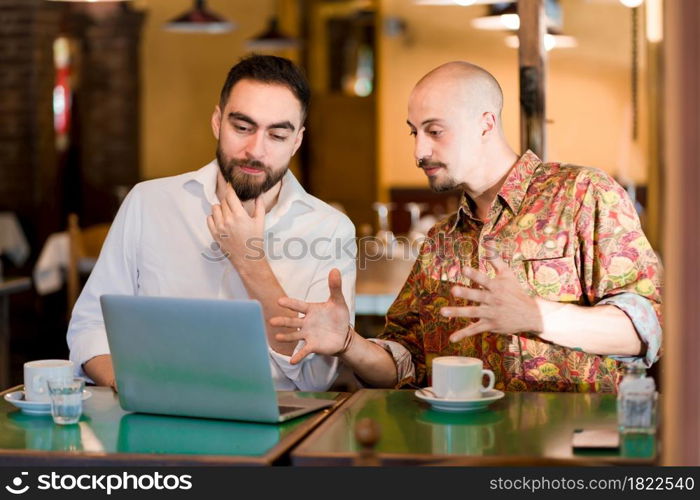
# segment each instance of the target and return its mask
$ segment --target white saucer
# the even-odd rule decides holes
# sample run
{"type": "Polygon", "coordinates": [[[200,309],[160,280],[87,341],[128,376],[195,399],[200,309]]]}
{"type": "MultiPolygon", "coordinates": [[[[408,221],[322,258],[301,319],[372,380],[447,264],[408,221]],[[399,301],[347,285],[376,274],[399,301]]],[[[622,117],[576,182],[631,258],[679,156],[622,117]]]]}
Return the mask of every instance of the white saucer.
{"type": "MultiPolygon", "coordinates": [[[[28,401],[24,399],[24,391],[15,391],[4,395],[4,399],[16,407],[21,409],[24,413],[32,415],[45,415],[51,413],[51,402],[40,402],[28,401]]],[[[82,400],[88,399],[92,394],[88,390],[83,390],[82,396],[82,400]]]]}
{"type": "Polygon", "coordinates": [[[450,400],[438,398],[431,395],[432,391],[431,386],[424,389],[420,389],[415,392],[416,397],[430,404],[433,409],[438,411],[453,412],[474,412],[484,410],[492,403],[504,397],[504,392],[494,389],[489,390],[482,393],[481,397],[477,398],[461,400],[450,400]]]}

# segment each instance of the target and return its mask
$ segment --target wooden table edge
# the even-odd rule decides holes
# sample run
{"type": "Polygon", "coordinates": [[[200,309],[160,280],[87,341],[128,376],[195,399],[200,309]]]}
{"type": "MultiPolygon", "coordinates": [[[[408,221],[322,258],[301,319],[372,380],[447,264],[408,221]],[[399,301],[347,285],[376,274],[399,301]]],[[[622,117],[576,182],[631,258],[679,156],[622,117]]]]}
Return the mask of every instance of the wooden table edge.
{"type": "MultiPolygon", "coordinates": [[[[659,451],[652,459],[640,459],[612,456],[604,457],[539,457],[495,455],[481,456],[460,456],[440,454],[394,453],[377,453],[376,455],[383,465],[425,465],[440,465],[435,462],[455,462],[460,461],[469,462],[475,459],[473,465],[479,465],[475,462],[484,462],[483,466],[489,466],[489,463],[519,462],[523,463],[514,463],[513,466],[530,466],[536,462],[550,462],[555,466],[654,466],[659,464],[659,451]]],[[[302,466],[307,465],[324,465],[324,462],[334,462],[326,465],[352,465],[352,461],[358,454],[350,452],[330,452],[322,454],[308,450],[310,443],[329,426],[333,425],[335,421],[341,418],[343,413],[341,408],[328,418],[308,437],[293,449],[291,453],[292,465],[302,466]]],[[[341,407],[348,408],[366,392],[377,390],[364,388],[354,393],[341,407]]]]}
{"type": "MultiPolygon", "coordinates": [[[[243,465],[258,466],[271,466],[284,455],[285,451],[290,451],[320,424],[348,400],[348,393],[341,392],[336,396],[334,404],[315,413],[264,454],[258,457],[215,455],[162,454],[150,453],[133,453],[79,452],[70,452],[46,450],[0,449],[0,465],[102,465],[148,465],[171,466],[196,465],[207,466],[243,465]],[[54,461],[61,460],[60,464],[54,461]]],[[[23,385],[21,384],[0,392],[0,396],[22,389],[23,385]]]]}

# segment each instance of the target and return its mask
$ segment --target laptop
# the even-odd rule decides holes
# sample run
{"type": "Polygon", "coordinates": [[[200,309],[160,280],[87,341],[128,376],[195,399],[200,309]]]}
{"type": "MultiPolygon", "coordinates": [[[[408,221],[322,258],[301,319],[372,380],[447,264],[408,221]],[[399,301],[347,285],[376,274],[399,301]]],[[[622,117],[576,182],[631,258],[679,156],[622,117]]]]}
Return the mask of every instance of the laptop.
{"type": "Polygon", "coordinates": [[[126,411],[182,416],[278,423],[333,405],[333,400],[305,397],[293,392],[277,393],[274,388],[261,304],[251,300],[215,300],[113,295],[102,295],[101,303],[118,389],[120,405],[126,411]]]}

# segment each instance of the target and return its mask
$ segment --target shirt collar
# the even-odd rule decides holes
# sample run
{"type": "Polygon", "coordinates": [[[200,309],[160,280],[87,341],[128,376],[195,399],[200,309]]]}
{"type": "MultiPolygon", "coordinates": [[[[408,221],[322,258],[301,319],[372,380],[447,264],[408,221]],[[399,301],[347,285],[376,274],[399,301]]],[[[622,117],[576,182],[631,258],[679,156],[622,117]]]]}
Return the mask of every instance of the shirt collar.
{"type": "Polygon", "coordinates": [[[277,202],[268,214],[271,219],[279,219],[285,215],[294,207],[298,205],[301,208],[313,209],[310,195],[304,189],[289,169],[282,178],[282,185],[278,197],[277,202]]]}
{"type": "Polygon", "coordinates": [[[498,194],[502,198],[504,199],[514,214],[518,214],[534,173],[537,168],[543,163],[532,151],[528,150],[520,157],[511,170],[508,175],[498,194]]]}
{"type": "Polygon", "coordinates": [[[183,186],[193,183],[199,184],[203,191],[205,198],[211,205],[219,203],[216,193],[217,174],[219,170],[218,163],[215,159],[213,161],[196,171],[187,176],[183,186]]]}
{"type": "MultiPolygon", "coordinates": [[[[498,196],[504,200],[514,214],[518,213],[528,189],[530,182],[535,171],[542,162],[533,151],[528,150],[519,158],[509,172],[504,183],[498,193],[498,196]]],[[[465,191],[461,198],[460,204],[455,222],[450,231],[454,230],[462,219],[464,217],[476,218],[473,213],[471,205],[473,203],[465,191]]]]}
{"type": "MultiPolygon", "coordinates": [[[[278,220],[289,212],[292,207],[296,204],[313,209],[310,197],[289,169],[282,178],[282,184],[277,201],[265,218],[270,222],[278,220]]],[[[194,183],[201,185],[205,197],[210,204],[217,204],[220,202],[216,194],[217,175],[219,171],[218,163],[216,159],[188,176],[182,186],[194,183]]]]}

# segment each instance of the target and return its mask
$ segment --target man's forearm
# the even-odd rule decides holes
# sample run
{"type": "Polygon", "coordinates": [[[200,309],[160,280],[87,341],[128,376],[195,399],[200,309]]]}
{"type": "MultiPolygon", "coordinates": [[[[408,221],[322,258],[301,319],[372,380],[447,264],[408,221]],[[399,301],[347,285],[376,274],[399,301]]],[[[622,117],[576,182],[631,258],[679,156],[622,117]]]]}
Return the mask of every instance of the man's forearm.
{"type": "Polygon", "coordinates": [[[83,364],[83,369],[88,376],[97,386],[110,386],[116,388],[115,377],[111,355],[100,355],[92,358],[83,364]]]}
{"type": "Polygon", "coordinates": [[[273,327],[269,325],[269,319],[278,316],[296,317],[296,314],[278,304],[278,300],[286,294],[271,269],[268,262],[264,260],[241,262],[234,264],[251,299],[257,300],[262,304],[268,342],[273,350],[284,355],[292,355],[296,342],[280,342],[275,339],[276,333],[285,333],[289,331],[287,328],[273,327]]]}
{"type": "Polygon", "coordinates": [[[357,376],[365,382],[374,387],[392,388],[396,386],[397,382],[397,368],[390,354],[380,346],[364,338],[354,330],[352,333],[354,337],[349,349],[345,353],[340,356],[341,361],[350,367],[357,376]]]}
{"type": "Polygon", "coordinates": [[[591,307],[553,302],[538,298],[536,302],[540,313],[541,323],[541,329],[538,333],[541,338],[550,342],[570,348],[601,355],[639,356],[644,348],[632,322],[626,314],[615,306],[607,305],[591,307]]]}

